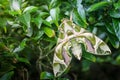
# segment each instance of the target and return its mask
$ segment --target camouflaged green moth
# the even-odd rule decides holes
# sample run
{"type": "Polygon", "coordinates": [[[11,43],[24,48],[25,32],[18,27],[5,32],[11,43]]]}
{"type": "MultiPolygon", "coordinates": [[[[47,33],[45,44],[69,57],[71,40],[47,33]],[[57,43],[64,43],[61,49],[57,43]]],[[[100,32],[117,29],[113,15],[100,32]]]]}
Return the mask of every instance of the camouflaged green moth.
{"type": "Polygon", "coordinates": [[[68,67],[69,66],[72,59],[72,54],[79,60],[81,59],[82,55],[82,51],[81,44],[83,44],[85,48],[86,51],[93,54],[98,55],[107,55],[111,53],[110,49],[109,48],[106,43],[101,40],[101,39],[97,37],[93,34],[80,27],[75,24],[70,20],[66,19],[64,19],[59,27],[59,35],[57,44],[55,50],[53,62],[53,67],[54,75],[56,76],[60,76],[68,67]]]}

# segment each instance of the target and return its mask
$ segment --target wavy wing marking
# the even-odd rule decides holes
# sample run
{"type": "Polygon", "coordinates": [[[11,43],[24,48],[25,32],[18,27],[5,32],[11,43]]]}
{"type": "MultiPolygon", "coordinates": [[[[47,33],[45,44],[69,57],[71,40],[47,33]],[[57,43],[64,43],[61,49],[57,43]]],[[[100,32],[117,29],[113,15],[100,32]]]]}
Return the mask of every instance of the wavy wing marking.
{"type": "Polygon", "coordinates": [[[98,55],[107,55],[111,53],[110,49],[109,48],[106,43],[105,43],[99,38],[95,36],[95,35],[76,25],[71,21],[66,19],[64,19],[59,28],[59,33],[58,44],[56,45],[55,54],[54,52],[53,67],[54,74],[55,76],[59,76],[64,72],[65,72],[70,64],[70,63],[72,59],[72,55],[70,54],[72,54],[79,60],[80,60],[82,55],[82,51],[81,44],[83,44],[85,48],[86,51],[93,54],[98,55]]]}

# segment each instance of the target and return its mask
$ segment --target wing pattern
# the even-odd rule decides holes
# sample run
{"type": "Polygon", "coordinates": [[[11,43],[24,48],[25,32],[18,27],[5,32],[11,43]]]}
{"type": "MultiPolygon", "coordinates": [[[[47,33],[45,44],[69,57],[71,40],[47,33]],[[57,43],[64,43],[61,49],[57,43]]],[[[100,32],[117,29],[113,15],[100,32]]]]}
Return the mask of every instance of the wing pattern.
{"type": "Polygon", "coordinates": [[[60,76],[68,67],[72,59],[72,55],[73,55],[79,60],[80,60],[82,55],[82,51],[81,44],[83,44],[85,48],[86,51],[93,54],[98,55],[107,55],[111,53],[110,49],[109,48],[106,43],[104,43],[101,39],[97,37],[93,34],[80,27],[76,25],[71,21],[67,19],[64,19],[59,27],[59,36],[57,45],[55,50],[53,62],[53,67],[54,75],[56,76],[60,76]]]}

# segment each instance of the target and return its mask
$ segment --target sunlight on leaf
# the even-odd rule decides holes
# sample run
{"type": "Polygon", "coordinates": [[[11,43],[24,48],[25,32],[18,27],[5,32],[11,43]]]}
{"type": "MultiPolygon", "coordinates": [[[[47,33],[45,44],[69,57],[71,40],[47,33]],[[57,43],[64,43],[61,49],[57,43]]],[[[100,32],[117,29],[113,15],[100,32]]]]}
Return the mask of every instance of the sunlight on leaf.
{"type": "Polygon", "coordinates": [[[45,27],[43,29],[45,33],[48,37],[54,37],[55,35],[54,29],[53,31],[51,28],[45,27]]]}
{"type": "Polygon", "coordinates": [[[85,11],[82,4],[81,5],[82,0],[77,0],[77,10],[80,16],[84,23],[85,22],[87,24],[86,20],[85,11]]]}
{"type": "Polygon", "coordinates": [[[57,8],[54,8],[50,10],[50,14],[53,20],[56,25],[57,26],[58,26],[59,14],[60,12],[59,7],[55,7],[57,8]]]}
{"type": "Polygon", "coordinates": [[[10,0],[10,4],[11,10],[16,11],[20,14],[21,14],[20,6],[20,2],[17,0],[10,0]]]}
{"type": "Polygon", "coordinates": [[[38,8],[34,6],[28,6],[30,7],[26,7],[23,12],[23,13],[27,12],[31,13],[29,12],[33,12],[37,10],[38,8]]]}
{"type": "Polygon", "coordinates": [[[87,11],[90,12],[97,10],[103,7],[107,6],[112,2],[106,1],[101,1],[101,2],[94,4],[89,7],[87,11]]]}
{"type": "Polygon", "coordinates": [[[86,28],[88,24],[87,23],[85,20],[85,16],[83,17],[80,16],[84,15],[86,14],[82,14],[85,12],[83,12],[78,8],[79,9],[74,9],[72,14],[73,18],[73,21],[78,25],[84,27],[82,28],[86,28]]]}

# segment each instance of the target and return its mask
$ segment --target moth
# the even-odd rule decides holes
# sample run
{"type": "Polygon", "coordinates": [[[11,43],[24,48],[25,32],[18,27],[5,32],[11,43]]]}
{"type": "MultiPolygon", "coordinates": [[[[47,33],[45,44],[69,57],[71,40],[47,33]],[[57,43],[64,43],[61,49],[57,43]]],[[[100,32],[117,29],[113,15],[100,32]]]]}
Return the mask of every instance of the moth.
{"type": "Polygon", "coordinates": [[[111,54],[111,52],[109,48],[105,42],[104,42],[99,38],[98,37],[77,25],[72,22],[72,21],[67,19],[63,19],[63,20],[58,30],[59,30],[59,35],[57,44],[55,50],[53,61],[53,71],[55,76],[60,76],[68,67],[69,66],[72,59],[72,55],[73,55],[79,60],[81,59],[82,55],[82,49],[81,44],[83,44],[85,48],[86,51],[93,54],[98,55],[106,55],[111,54]]]}

